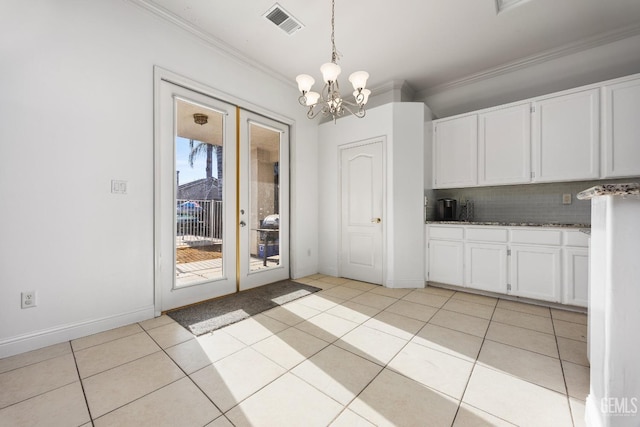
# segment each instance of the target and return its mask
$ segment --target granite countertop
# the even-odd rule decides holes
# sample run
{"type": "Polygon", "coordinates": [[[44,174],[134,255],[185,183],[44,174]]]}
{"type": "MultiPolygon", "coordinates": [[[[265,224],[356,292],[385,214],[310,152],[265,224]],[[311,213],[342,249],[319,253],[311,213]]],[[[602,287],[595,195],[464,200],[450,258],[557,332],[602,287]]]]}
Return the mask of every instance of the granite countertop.
{"type": "Polygon", "coordinates": [[[580,200],[588,200],[594,197],[612,195],[617,196],[636,195],[640,195],[640,183],[624,183],[622,184],[604,184],[592,187],[577,194],[577,198],[580,200]]]}
{"type": "Polygon", "coordinates": [[[590,224],[570,224],[548,223],[538,223],[516,222],[503,222],[473,221],[469,222],[461,221],[426,221],[426,224],[440,224],[463,225],[478,225],[501,226],[507,226],[511,227],[515,226],[532,227],[543,227],[566,228],[571,228],[590,229],[590,224]]]}

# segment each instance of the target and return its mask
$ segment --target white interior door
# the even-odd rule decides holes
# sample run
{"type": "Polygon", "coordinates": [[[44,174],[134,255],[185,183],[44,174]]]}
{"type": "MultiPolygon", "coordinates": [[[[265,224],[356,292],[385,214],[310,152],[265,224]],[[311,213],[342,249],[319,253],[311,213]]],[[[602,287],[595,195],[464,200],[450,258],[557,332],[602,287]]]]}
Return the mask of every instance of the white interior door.
{"type": "Polygon", "coordinates": [[[340,150],[341,162],[340,188],[341,194],[341,240],[340,275],[344,277],[376,284],[382,284],[383,280],[383,202],[384,198],[383,191],[384,178],[383,161],[383,145],[381,141],[346,147],[340,150]]]}
{"type": "Polygon", "coordinates": [[[244,290],[289,278],[289,145],[288,126],[244,110],[239,110],[239,117],[239,220],[239,289],[244,290]]]}

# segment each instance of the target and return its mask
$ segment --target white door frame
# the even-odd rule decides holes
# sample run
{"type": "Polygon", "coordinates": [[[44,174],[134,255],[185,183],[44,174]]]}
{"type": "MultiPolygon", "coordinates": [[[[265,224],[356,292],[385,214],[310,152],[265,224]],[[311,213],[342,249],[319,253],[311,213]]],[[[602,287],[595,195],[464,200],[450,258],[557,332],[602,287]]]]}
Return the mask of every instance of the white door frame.
{"type": "MultiPolygon", "coordinates": [[[[289,151],[294,142],[295,121],[287,117],[241,98],[239,98],[159,66],[154,66],[153,70],[154,90],[154,125],[154,172],[153,176],[154,188],[154,203],[153,212],[154,226],[154,313],[156,317],[162,315],[162,289],[160,283],[160,256],[156,242],[161,232],[160,204],[161,178],[160,160],[157,155],[161,143],[160,139],[161,131],[161,106],[160,87],[163,81],[194,91],[229,104],[235,105],[244,110],[253,112],[272,119],[289,126],[289,151]]],[[[290,220],[289,227],[289,241],[295,235],[295,231],[290,220]]],[[[291,250],[292,246],[290,243],[289,270],[295,258],[291,250]]],[[[288,168],[291,170],[291,159],[288,168]]]]}
{"type": "Polygon", "coordinates": [[[338,237],[337,242],[338,248],[338,261],[337,266],[338,276],[342,278],[342,264],[341,260],[343,255],[342,251],[343,243],[342,228],[343,224],[342,217],[342,161],[341,159],[343,150],[349,149],[370,144],[381,143],[382,147],[382,243],[381,265],[382,271],[382,286],[385,286],[387,278],[387,270],[386,266],[387,260],[387,225],[389,222],[387,204],[387,146],[386,135],[339,145],[337,150],[338,168],[337,204],[338,208],[337,214],[338,218],[337,231],[338,237]]]}

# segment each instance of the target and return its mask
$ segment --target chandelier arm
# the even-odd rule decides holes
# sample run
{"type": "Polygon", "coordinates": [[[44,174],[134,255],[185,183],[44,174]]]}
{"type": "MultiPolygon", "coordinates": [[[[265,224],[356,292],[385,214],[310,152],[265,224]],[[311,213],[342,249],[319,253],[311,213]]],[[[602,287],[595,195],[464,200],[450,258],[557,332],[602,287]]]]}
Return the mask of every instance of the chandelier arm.
{"type": "Polygon", "coordinates": [[[323,110],[321,109],[316,111],[314,108],[317,104],[312,105],[314,106],[310,106],[308,111],[307,112],[307,116],[309,119],[313,119],[323,110]]]}
{"type": "Polygon", "coordinates": [[[346,100],[345,101],[343,98],[342,103],[352,107],[356,107],[360,108],[361,106],[360,104],[356,103],[346,100]]]}
{"type": "Polygon", "coordinates": [[[365,116],[366,112],[363,106],[358,106],[353,104],[349,102],[343,101],[342,109],[347,111],[351,114],[359,118],[363,118],[365,116]],[[358,108],[358,110],[354,112],[349,106],[359,107],[358,108]],[[349,105],[344,105],[347,104],[349,105]]]}

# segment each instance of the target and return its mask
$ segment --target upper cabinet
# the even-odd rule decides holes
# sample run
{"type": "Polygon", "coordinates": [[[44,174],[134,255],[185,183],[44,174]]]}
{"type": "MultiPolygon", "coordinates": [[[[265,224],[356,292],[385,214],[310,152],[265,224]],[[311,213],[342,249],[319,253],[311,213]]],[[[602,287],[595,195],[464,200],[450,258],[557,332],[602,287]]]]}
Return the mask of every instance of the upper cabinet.
{"type": "Polygon", "coordinates": [[[640,177],[640,74],[501,106],[434,121],[434,154],[433,158],[434,188],[446,188],[589,180],[603,178],[640,177]]]}
{"type": "Polygon", "coordinates": [[[493,185],[523,183],[528,183],[531,179],[531,168],[530,153],[531,139],[530,135],[531,109],[530,103],[526,103],[479,114],[478,159],[478,185],[493,185]]]}
{"type": "Polygon", "coordinates": [[[534,182],[550,182],[595,179],[599,178],[599,87],[598,88],[541,99],[533,103],[534,110],[532,131],[533,137],[533,144],[534,182]]]}
{"type": "Polygon", "coordinates": [[[477,141],[478,137],[477,120],[477,115],[471,115],[440,121],[434,126],[434,164],[438,166],[434,168],[434,188],[449,188],[475,186],[477,182],[477,141]]]}
{"type": "Polygon", "coordinates": [[[631,80],[619,81],[618,83],[605,85],[603,89],[603,178],[614,178],[632,176],[640,176],[640,77],[631,80]]]}

